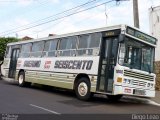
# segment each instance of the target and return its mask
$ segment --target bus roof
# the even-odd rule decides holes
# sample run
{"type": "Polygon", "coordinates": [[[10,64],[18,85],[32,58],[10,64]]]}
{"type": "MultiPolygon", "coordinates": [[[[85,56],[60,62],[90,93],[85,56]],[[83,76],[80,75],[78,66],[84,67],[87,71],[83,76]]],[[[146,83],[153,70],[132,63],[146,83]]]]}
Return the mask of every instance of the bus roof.
{"type": "Polygon", "coordinates": [[[139,31],[153,38],[154,38],[154,37],[136,28],[132,27],[129,26],[124,24],[119,24],[121,25],[110,26],[104,27],[93,29],[87,30],[76,32],[64,34],[52,36],[41,38],[29,40],[24,41],[20,41],[11,43],[8,43],[7,46],[22,44],[28,43],[31,42],[36,42],[41,41],[45,40],[43,41],[47,40],[50,40],[58,38],[67,37],[76,35],[87,34],[91,33],[100,32],[106,31],[113,30],[117,29],[126,30],[127,27],[129,27],[139,31]]]}

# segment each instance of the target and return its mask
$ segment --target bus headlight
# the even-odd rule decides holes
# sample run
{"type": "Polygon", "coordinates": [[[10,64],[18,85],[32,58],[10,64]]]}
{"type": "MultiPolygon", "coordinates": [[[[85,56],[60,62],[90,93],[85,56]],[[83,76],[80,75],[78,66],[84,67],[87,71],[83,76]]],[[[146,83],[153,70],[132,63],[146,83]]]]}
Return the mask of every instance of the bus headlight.
{"type": "Polygon", "coordinates": [[[131,84],[132,82],[132,80],[128,79],[124,79],[123,83],[126,84],[131,84]]]}
{"type": "Polygon", "coordinates": [[[131,84],[131,80],[129,78],[128,80],[128,84],[131,84]]]}
{"type": "Polygon", "coordinates": [[[154,84],[150,83],[149,82],[147,87],[154,88],[154,84]]]}
{"type": "Polygon", "coordinates": [[[127,79],[123,79],[125,80],[122,82],[126,84],[127,83],[127,79]]]}

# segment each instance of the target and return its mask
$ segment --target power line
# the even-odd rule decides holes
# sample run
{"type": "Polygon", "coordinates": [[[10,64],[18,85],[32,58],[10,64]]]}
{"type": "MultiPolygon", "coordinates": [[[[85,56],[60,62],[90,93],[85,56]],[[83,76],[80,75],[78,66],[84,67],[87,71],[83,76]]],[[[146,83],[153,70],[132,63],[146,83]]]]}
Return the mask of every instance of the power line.
{"type": "MultiPolygon", "coordinates": [[[[8,35],[12,33],[15,33],[27,30],[33,28],[46,24],[51,22],[56,21],[60,19],[62,19],[73,15],[76,14],[86,11],[90,9],[92,9],[102,5],[107,4],[111,2],[115,1],[117,0],[109,0],[111,1],[104,2],[100,4],[94,6],[81,10],[77,12],[72,13],[67,15],[65,15],[61,17],[56,18],[51,20],[46,21],[32,26],[28,27],[22,29],[7,33],[8,34],[3,34],[5,35],[3,36],[8,35]]],[[[120,0],[123,1],[129,1],[127,0],[120,0]]],[[[68,11],[67,9],[66,11],[68,11]]]]}
{"type": "MultiPolygon", "coordinates": [[[[79,20],[73,23],[72,25],[77,26],[77,23],[79,26],[79,23],[83,23],[86,22],[86,23],[90,20],[88,19],[95,17],[92,15],[90,15],[88,16],[82,20],[79,20]]],[[[39,33],[46,32],[46,30],[50,30],[47,28],[51,28],[51,26],[53,27],[54,24],[54,27],[55,28],[55,26],[56,26],[65,21],[65,18],[63,19],[59,22],[54,23],[53,25],[47,27],[43,29],[40,31],[39,32],[39,33]],[[45,30],[45,31],[44,32],[44,30],[45,30]]],[[[62,28],[66,28],[68,26],[66,24],[60,27],[58,27],[58,29],[52,29],[55,31],[57,31],[61,30],[61,32],[66,31],[62,28]]],[[[111,8],[115,6],[118,6],[116,5],[111,5],[113,6],[109,6],[108,9],[109,11],[110,9],[111,8]]],[[[29,34],[29,35],[33,35],[36,33],[31,33],[33,34],[29,34]]],[[[106,3],[105,5],[107,5],[106,3]]],[[[52,31],[52,32],[53,32],[53,31],[52,31]]]]}
{"type": "Polygon", "coordinates": [[[36,27],[49,23],[63,18],[71,16],[78,13],[86,11],[90,9],[92,9],[99,6],[109,3],[114,1],[116,0],[110,0],[110,1],[99,4],[95,6],[90,7],[86,9],[78,11],[79,12],[72,13],[68,15],[63,16],[55,19],[44,22],[40,23],[41,24],[34,25],[30,27],[25,27],[27,28],[22,29],[12,32],[11,32],[7,34],[2,35],[4,36],[5,35],[9,35],[9,34],[14,33],[20,32],[26,30],[36,27]]]}
{"type": "MultiPolygon", "coordinates": [[[[54,24],[54,28],[56,24],[57,25],[66,20],[64,19],[66,18],[62,19],[56,23],[53,24],[46,27],[39,31],[41,32],[47,29],[52,27],[54,24]]],[[[80,9],[81,8],[77,9],[76,11],[80,9]]],[[[87,2],[92,1],[90,0],[87,2]]]]}
{"type": "MultiPolygon", "coordinates": [[[[13,31],[23,27],[26,27],[30,25],[33,25],[38,22],[43,21],[56,16],[60,15],[65,13],[76,9],[82,7],[98,0],[91,0],[93,1],[89,1],[85,3],[72,8],[61,12],[50,16],[42,19],[38,20],[26,25],[17,27],[6,31],[0,33],[1,34],[7,33],[13,31]]],[[[7,34],[7,35],[8,35],[9,34],[7,34]]]]}

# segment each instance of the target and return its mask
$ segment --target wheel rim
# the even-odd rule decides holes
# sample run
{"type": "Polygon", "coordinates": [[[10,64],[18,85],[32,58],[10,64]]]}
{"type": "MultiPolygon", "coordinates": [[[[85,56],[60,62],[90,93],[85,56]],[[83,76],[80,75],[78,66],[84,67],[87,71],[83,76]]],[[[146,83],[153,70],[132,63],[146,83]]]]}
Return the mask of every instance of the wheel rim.
{"type": "Polygon", "coordinates": [[[23,82],[23,75],[19,75],[19,84],[22,84],[23,82]]]}
{"type": "Polygon", "coordinates": [[[88,91],[88,87],[86,83],[85,82],[81,82],[78,86],[78,91],[79,95],[84,96],[86,95],[88,91]]]}

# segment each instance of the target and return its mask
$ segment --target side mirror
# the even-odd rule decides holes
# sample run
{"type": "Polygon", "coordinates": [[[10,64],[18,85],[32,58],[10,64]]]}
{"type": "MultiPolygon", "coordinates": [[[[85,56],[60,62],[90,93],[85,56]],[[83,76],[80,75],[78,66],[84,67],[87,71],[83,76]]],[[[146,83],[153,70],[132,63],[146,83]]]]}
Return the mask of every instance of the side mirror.
{"type": "Polygon", "coordinates": [[[128,58],[124,58],[124,63],[128,63],[128,58]]]}
{"type": "Polygon", "coordinates": [[[120,34],[119,37],[119,42],[123,42],[125,39],[125,35],[124,34],[120,34]]]}
{"type": "Polygon", "coordinates": [[[115,65],[115,58],[113,57],[114,58],[110,58],[109,61],[110,65],[115,65]]]}

